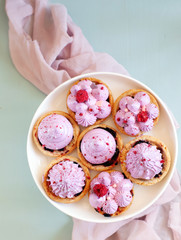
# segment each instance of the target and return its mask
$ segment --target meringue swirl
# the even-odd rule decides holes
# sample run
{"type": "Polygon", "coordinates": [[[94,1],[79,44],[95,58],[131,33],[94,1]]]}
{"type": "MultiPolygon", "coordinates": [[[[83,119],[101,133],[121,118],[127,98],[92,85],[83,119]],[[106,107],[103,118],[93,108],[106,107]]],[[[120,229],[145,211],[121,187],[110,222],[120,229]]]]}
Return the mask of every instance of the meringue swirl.
{"type": "Polygon", "coordinates": [[[40,122],[40,123],[38,127],[38,138],[41,144],[45,147],[52,150],[58,150],[63,148],[67,146],[71,141],[73,137],[73,129],[72,125],[69,120],[65,117],[61,115],[57,114],[52,114],[47,116],[40,122]]]}
{"type": "Polygon", "coordinates": [[[78,112],[76,113],[75,118],[78,124],[83,126],[84,127],[88,127],[86,126],[93,125],[96,121],[96,117],[87,111],[82,113],[81,111],[80,113],[78,112]]]}
{"type": "Polygon", "coordinates": [[[125,191],[123,195],[122,192],[118,192],[115,196],[115,202],[121,207],[127,207],[125,206],[129,205],[130,201],[132,200],[132,196],[130,192],[131,191],[125,191]]]}
{"type": "Polygon", "coordinates": [[[96,128],[96,129],[91,130],[85,134],[81,142],[80,149],[81,147],[81,151],[85,159],[89,162],[93,164],[101,164],[106,162],[110,160],[113,156],[116,150],[116,143],[114,138],[109,132],[105,130],[100,128],[96,128]]]}

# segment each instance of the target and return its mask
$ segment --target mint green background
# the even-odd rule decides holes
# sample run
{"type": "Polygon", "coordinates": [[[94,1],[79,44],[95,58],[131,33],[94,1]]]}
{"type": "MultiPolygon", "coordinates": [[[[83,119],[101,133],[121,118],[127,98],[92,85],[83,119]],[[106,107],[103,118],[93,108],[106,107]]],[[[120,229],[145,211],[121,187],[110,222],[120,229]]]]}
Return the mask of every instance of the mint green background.
{"type": "MultiPolygon", "coordinates": [[[[67,8],[70,15],[76,24],[80,26],[84,34],[93,47],[95,51],[108,53],[127,68],[131,76],[145,83],[157,93],[165,102],[171,110],[180,124],[181,120],[181,47],[181,0],[152,0],[148,1],[144,0],[113,0],[115,1],[102,0],[82,1],[65,0],[63,1],[50,1],[64,4],[67,8]]],[[[8,21],[4,9],[4,1],[0,0],[0,144],[1,154],[0,167],[1,171],[0,180],[0,239],[5,240],[15,239],[38,240],[55,240],[60,239],[71,240],[72,222],[70,217],[60,212],[47,201],[41,194],[37,188],[31,175],[28,165],[26,153],[26,141],[29,125],[36,109],[46,96],[37,89],[17,72],[11,61],[8,46],[8,21]]],[[[179,151],[177,168],[181,173],[181,156],[179,151]]],[[[181,134],[179,129],[178,134],[178,139],[181,140],[181,134]]]]}

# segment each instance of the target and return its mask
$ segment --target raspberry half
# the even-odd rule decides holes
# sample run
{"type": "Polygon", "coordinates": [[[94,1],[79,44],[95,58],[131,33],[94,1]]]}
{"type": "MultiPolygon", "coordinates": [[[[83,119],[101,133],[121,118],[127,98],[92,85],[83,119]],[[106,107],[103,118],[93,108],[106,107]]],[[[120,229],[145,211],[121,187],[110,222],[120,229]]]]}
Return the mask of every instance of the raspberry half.
{"type": "Polygon", "coordinates": [[[148,119],[148,112],[146,111],[142,111],[138,113],[137,117],[137,121],[140,122],[146,122],[148,119]]]}
{"type": "Polygon", "coordinates": [[[107,194],[108,190],[104,184],[96,184],[93,188],[94,193],[100,198],[101,197],[102,197],[107,194]]]}
{"type": "Polygon", "coordinates": [[[86,90],[79,90],[78,92],[77,90],[76,97],[77,102],[82,103],[88,100],[88,94],[86,90]]]}

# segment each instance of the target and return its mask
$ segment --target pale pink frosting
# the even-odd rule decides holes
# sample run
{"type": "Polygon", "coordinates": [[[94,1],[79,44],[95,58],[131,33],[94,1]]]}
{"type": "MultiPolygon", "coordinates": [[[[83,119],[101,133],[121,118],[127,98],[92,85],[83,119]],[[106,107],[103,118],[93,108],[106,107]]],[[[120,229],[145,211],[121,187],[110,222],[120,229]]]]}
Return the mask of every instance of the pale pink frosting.
{"type": "Polygon", "coordinates": [[[142,131],[146,132],[150,131],[153,127],[154,124],[153,119],[149,119],[145,122],[141,122],[137,125],[139,125],[139,129],[142,131]]]}
{"type": "Polygon", "coordinates": [[[134,97],[135,98],[127,96],[122,98],[119,102],[119,109],[116,114],[115,116],[115,120],[118,125],[123,128],[126,133],[131,136],[135,136],[135,135],[139,134],[140,131],[146,132],[151,131],[154,125],[154,121],[153,120],[158,117],[159,113],[159,111],[156,105],[151,103],[150,102],[150,98],[148,94],[143,91],[137,93],[134,97]],[[143,112],[149,117],[143,121],[141,117],[137,117],[143,112]]]}
{"type": "Polygon", "coordinates": [[[116,148],[116,143],[114,138],[109,132],[105,130],[100,128],[96,128],[96,129],[91,130],[85,134],[81,142],[81,146],[80,146],[82,154],[87,161],[93,164],[101,164],[106,162],[110,160],[113,156],[115,152],[116,148]]]}
{"type": "Polygon", "coordinates": [[[87,95],[89,96],[88,100],[86,101],[86,105],[89,107],[95,105],[97,101],[92,95],[92,94],[87,95]]]}
{"type": "Polygon", "coordinates": [[[106,186],[109,186],[111,182],[111,178],[109,173],[105,172],[101,172],[98,177],[98,181],[106,186]]]}
{"type": "Polygon", "coordinates": [[[73,96],[75,96],[78,90],[79,91],[81,88],[81,86],[77,85],[75,85],[71,87],[70,91],[73,96]]]}
{"type": "Polygon", "coordinates": [[[98,101],[101,100],[105,100],[105,101],[107,100],[109,96],[109,92],[107,88],[102,84],[97,84],[97,87],[92,90],[92,94],[98,101]]]}
{"type": "Polygon", "coordinates": [[[92,91],[92,87],[91,89],[92,82],[89,80],[83,80],[79,82],[78,85],[79,87],[80,85],[81,89],[85,90],[89,93],[93,92],[92,91]]]}
{"type": "Polygon", "coordinates": [[[139,126],[136,124],[130,124],[132,125],[128,125],[124,127],[124,131],[129,135],[133,136],[138,134],[140,131],[139,126]]]}
{"type": "Polygon", "coordinates": [[[162,155],[159,149],[156,148],[156,146],[148,144],[149,143],[140,143],[135,146],[136,147],[131,148],[127,154],[126,159],[126,163],[127,171],[130,172],[131,176],[135,178],[139,178],[148,180],[151,179],[162,171],[162,164],[163,162],[162,155]]]}
{"type": "Polygon", "coordinates": [[[116,194],[117,190],[115,187],[115,184],[114,187],[110,186],[109,185],[108,192],[108,198],[109,196],[108,200],[109,199],[112,198],[110,199],[114,198],[115,194],[116,194]]]}
{"type": "Polygon", "coordinates": [[[146,105],[146,111],[149,113],[149,117],[154,119],[158,117],[159,113],[159,111],[155,104],[150,104],[146,105]]]}
{"type": "Polygon", "coordinates": [[[106,172],[101,172],[97,177],[92,180],[90,187],[90,192],[89,199],[90,205],[96,209],[100,209],[104,211],[104,213],[109,214],[114,214],[117,210],[119,206],[121,207],[125,207],[129,205],[130,204],[132,200],[132,196],[131,191],[133,189],[133,185],[131,181],[129,179],[125,179],[123,174],[122,173],[117,171],[114,171],[110,173],[106,172]],[[94,191],[94,186],[97,184],[104,184],[106,187],[108,191],[107,192],[104,196],[98,197],[94,191]],[[103,182],[105,181],[106,185],[103,182]]]}
{"type": "Polygon", "coordinates": [[[84,103],[77,103],[76,107],[75,105],[76,113],[79,113],[86,112],[86,111],[88,108],[88,106],[84,103]]]}
{"type": "Polygon", "coordinates": [[[115,171],[113,172],[111,172],[110,175],[111,179],[111,183],[112,185],[117,184],[118,184],[120,181],[121,183],[124,178],[123,174],[121,172],[115,171]]]}
{"type": "Polygon", "coordinates": [[[88,127],[86,126],[93,125],[95,123],[97,118],[92,114],[90,112],[86,111],[84,112],[80,112],[80,113],[78,112],[76,113],[75,118],[78,124],[83,126],[84,127],[88,127]]]}
{"type": "Polygon", "coordinates": [[[118,191],[120,191],[129,190],[129,191],[133,188],[133,184],[129,179],[125,179],[123,178],[122,180],[117,183],[117,187],[118,191]]]}
{"type": "Polygon", "coordinates": [[[136,93],[134,97],[134,99],[138,101],[141,105],[142,106],[148,105],[150,102],[150,98],[148,94],[143,91],[144,92],[139,91],[141,92],[136,93]]]}
{"type": "Polygon", "coordinates": [[[90,105],[88,109],[88,111],[92,114],[96,116],[96,115],[99,111],[99,107],[96,105],[90,105]]]}
{"type": "Polygon", "coordinates": [[[96,114],[96,117],[100,119],[106,118],[111,112],[111,107],[110,103],[106,101],[100,100],[101,101],[97,101],[96,104],[98,107],[99,112],[96,114]]]}
{"type": "Polygon", "coordinates": [[[124,191],[124,194],[121,193],[123,192],[120,192],[116,193],[115,198],[115,202],[121,207],[125,207],[129,205],[132,200],[132,193],[131,195],[130,191],[124,191]]]}
{"type": "Polygon", "coordinates": [[[67,160],[61,162],[54,165],[49,171],[47,180],[49,183],[53,193],[57,196],[61,197],[62,198],[72,198],[77,194],[81,193],[82,192],[85,185],[85,175],[83,169],[77,164],[71,161],[67,160]]]}
{"type": "Polygon", "coordinates": [[[89,201],[92,207],[97,208],[101,208],[106,200],[106,197],[104,196],[99,198],[96,194],[92,193],[91,195],[90,193],[89,200],[89,201]]]}
{"type": "Polygon", "coordinates": [[[134,124],[136,121],[136,117],[132,114],[134,113],[128,112],[124,112],[121,110],[120,110],[116,113],[116,117],[115,119],[119,126],[120,125],[121,127],[125,127],[125,126],[134,124]]]}
{"type": "Polygon", "coordinates": [[[74,95],[70,94],[68,97],[67,102],[68,107],[73,111],[76,111],[76,105],[79,103],[76,101],[76,97],[74,95]]]}
{"type": "Polygon", "coordinates": [[[91,182],[90,187],[92,188],[97,184],[101,183],[101,181],[96,178],[94,178],[91,182]]]}
{"type": "Polygon", "coordinates": [[[119,107],[122,111],[126,111],[124,110],[127,109],[127,105],[128,101],[132,98],[128,96],[125,97],[123,97],[119,102],[119,107]]]}
{"type": "Polygon", "coordinates": [[[83,126],[84,127],[88,127],[86,126],[93,125],[98,119],[102,119],[107,117],[111,112],[111,107],[110,102],[106,101],[109,97],[109,92],[106,86],[102,84],[96,84],[93,82],[89,80],[82,80],[77,84],[71,87],[70,92],[72,93],[68,96],[67,101],[67,106],[75,113],[75,117],[78,124],[83,126]],[[84,90],[86,91],[88,95],[88,99],[83,102],[77,102],[76,95],[79,90],[84,90]],[[80,116],[79,113],[83,113],[80,116]]]}
{"type": "Polygon", "coordinates": [[[103,207],[103,211],[108,214],[113,214],[117,211],[118,207],[118,204],[114,201],[116,200],[111,199],[109,201],[108,199],[105,203],[104,201],[103,207]]]}
{"type": "Polygon", "coordinates": [[[138,114],[140,109],[140,104],[136,99],[130,98],[128,101],[127,106],[128,110],[132,112],[134,114],[138,114]]]}
{"type": "Polygon", "coordinates": [[[61,149],[67,146],[71,141],[73,137],[73,129],[72,125],[68,119],[61,115],[57,114],[53,114],[46,116],[40,123],[38,127],[38,138],[41,144],[45,147],[52,150],[56,150],[61,149]]]}

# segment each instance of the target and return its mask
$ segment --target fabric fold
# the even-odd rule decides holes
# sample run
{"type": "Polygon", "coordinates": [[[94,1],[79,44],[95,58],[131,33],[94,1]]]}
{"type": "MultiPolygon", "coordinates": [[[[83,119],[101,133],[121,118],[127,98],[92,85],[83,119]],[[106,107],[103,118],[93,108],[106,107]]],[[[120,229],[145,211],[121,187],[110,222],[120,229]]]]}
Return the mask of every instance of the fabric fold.
{"type": "Polygon", "coordinates": [[[63,5],[53,4],[55,5],[48,5],[46,0],[36,1],[8,0],[6,2],[6,9],[9,20],[9,44],[11,57],[15,66],[22,76],[31,82],[42,91],[47,94],[63,82],[71,78],[84,73],[99,71],[115,72],[129,75],[124,67],[116,62],[112,57],[105,53],[95,53],[79,27],[73,22],[66,9],[63,5]]]}

